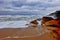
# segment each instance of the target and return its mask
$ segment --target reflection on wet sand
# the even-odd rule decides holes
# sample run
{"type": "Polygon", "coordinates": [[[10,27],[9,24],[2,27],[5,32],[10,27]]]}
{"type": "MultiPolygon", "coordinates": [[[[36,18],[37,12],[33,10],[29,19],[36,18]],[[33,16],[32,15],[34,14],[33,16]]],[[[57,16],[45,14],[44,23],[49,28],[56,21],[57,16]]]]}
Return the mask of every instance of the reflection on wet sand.
{"type": "Polygon", "coordinates": [[[32,39],[37,40],[38,38],[38,40],[42,39],[41,40],[45,39],[48,40],[48,39],[52,40],[52,37],[47,30],[47,29],[40,27],[35,27],[37,28],[31,27],[27,27],[29,28],[21,28],[23,29],[19,28],[8,28],[0,29],[0,39],[3,40],[34,40],[32,39]]]}

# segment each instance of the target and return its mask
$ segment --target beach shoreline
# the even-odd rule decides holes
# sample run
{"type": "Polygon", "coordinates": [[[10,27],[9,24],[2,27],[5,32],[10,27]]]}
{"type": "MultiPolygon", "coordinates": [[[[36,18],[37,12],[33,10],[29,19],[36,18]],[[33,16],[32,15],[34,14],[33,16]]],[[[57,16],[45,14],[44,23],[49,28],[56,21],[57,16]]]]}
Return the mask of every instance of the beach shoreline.
{"type": "Polygon", "coordinates": [[[31,27],[29,28],[29,27],[28,28],[23,28],[22,30],[21,28],[3,28],[3,29],[0,29],[0,38],[1,40],[43,40],[43,39],[49,40],[49,39],[52,40],[53,39],[49,32],[45,32],[45,30],[43,30],[40,26],[39,30],[38,30],[38,28],[33,28],[33,27],[31,27]],[[41,31],[39,32],[39,31],[41,31]],[[45,32],[45,33],[44,32],[45,32]],[[41,34],[42,34],[42,35],[41,34]]]}

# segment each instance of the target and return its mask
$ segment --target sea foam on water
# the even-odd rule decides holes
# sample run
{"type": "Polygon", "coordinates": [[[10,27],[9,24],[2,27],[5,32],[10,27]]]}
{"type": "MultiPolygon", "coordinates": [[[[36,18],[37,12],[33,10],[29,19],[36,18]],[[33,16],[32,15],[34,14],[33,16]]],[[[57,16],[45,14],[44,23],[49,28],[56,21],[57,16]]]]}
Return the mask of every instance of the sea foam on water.
{"type": "MultiPolygon", "coordinates": [[[[22,28],[29,27],[25,24],[29,24],[30,21],[40,18],[42,16],[38,15],[37,16],[35,15],[0,15],[0,28],[22,28]]],[[[39,21],[39,23],[40,23],[40,22],[39,21]]]]}

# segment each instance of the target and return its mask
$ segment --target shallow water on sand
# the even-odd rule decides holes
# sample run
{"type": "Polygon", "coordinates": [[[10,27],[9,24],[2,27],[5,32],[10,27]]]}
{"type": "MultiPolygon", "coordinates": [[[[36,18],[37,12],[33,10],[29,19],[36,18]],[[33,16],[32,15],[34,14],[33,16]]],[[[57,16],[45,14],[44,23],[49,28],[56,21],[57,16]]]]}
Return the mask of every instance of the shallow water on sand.
{"type": "Polygon", "coordinates": [[[44,34],[48,31],[47,30],[39,27],[40,28],[36,27],[38,28],[29,27],[27,28],[8,28],[0,29],[0,39],[9,38],[26,38],[39,36],[44,34]]]}

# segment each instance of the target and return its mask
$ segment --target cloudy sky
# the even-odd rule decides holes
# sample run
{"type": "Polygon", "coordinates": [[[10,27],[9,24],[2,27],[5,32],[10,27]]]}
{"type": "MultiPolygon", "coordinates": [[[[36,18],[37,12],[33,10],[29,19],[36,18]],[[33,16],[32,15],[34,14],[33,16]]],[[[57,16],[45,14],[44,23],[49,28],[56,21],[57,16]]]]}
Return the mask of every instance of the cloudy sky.
{"type": "Polygon", "coordinates": [[[60,0],[0,0],[0,14],[25,14],[23,15],[28,14],[35,14],[46,15],[53,12],[57,10],[60,10],[60,0]]]}

